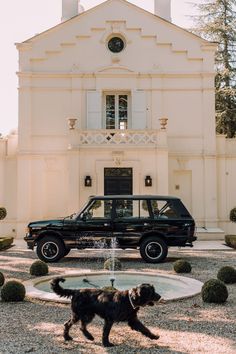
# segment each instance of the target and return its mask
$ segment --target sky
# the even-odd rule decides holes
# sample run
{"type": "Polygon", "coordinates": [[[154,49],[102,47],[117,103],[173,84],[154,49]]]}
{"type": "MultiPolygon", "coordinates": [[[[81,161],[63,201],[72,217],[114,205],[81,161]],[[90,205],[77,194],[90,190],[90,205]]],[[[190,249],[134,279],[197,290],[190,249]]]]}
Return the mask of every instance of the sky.
{"type": "MultiPolygon", "coordinates": [[[[1,73],[0,86],[0,134],[7,135],[12,129],[17,128],[18,110],[18,80],[16,74],[18,70],[18,53],[16,49],[15,44],[23,41],[61,22],[61,0],[0,0],[0,41],[1,45],[0,68],[1,73]]],[[[189,1],[191,0],[172,0],[172,22],[182,27],[188,28],[191,27],[191,20],[189,16],[193,13],[193,8],[189,1]]],[[[128,1],[153,13],[154,4],[154,0],[130,0],[128,1]]],[[[80,0],[86,10],[103,2],[102,0],[80,0]]],[[[201,0],[192,0],[192,2],[197,2],[201,0]]]]}

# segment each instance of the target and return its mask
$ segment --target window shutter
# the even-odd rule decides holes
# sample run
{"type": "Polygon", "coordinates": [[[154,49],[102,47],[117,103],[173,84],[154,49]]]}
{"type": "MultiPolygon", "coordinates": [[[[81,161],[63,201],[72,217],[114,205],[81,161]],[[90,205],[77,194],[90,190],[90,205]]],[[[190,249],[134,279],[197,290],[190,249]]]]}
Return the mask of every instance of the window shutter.
{"type": "Polygon", "coordinates": [[[142,130],[147,128],[147,113],[146,108],[147,110],[146,96],[146,92],[144,91],[133,91],[132,94],[132,129],[138,129],[142,130]]]}
{"type": "Polygon", "coordinates": [[[102,107],[101,92],[99,91],[88,91],[87,94],[87,129],[101,129],[102,125],[102,107]]]}

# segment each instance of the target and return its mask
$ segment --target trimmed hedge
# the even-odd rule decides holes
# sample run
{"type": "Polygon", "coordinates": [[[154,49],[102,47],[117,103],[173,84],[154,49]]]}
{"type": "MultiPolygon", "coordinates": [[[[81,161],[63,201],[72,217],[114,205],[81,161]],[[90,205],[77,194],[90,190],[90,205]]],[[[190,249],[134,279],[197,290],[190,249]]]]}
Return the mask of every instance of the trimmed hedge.
{"type": "Polygon", "coordinates": [[[3,250],[11,246],[14,240],[14,238],[12,237],[0,237],[0,250],[3,250]]]}
{"type": "Polygon", "coordinates": [[[222,281],[226,284],[231,284],[236,283],[236,269],[230,266],[224,266],[218,271],[217,278],[222,281]]]}
{"type": "Polygon", "coordinates": [[[192,268],[190,263],[182,259],[175,261],[173,265],[173,267],[176,273],[190,273],[192,268]]]}
{"type": "Polygon", "coordinates": [[[2,286],[4,284],[5,280],[4,274],[1,272],[0,273],[0,286],[2,286]]]}
{"type": "Polygon", "coordinates": [[[13,280],[6,282],[3,286],[1,290],[1,295],[2,301],[7,302],[14,302],[23,301],[25,297],[26,291],[24,285],[20,282],[16,280],[13,280]]]}
{"type": "Polygon", "coordinates": [[[49,273],[49,269],[48,265],[44,262],[40,260],[36,260],[38,261],[33,262],[30,267],[30,274],[36,276],[43,276],[49,273]]]}
{"type": "Polygon", "coordinates": [[[220,280],[216,279],[211,279],[204,283],[202,287],[201,293],[203,301],[209,303],[219,303],[217,304],[223,303],[227,300],[228,296],[228,292],[227,288],[224,283],[220,280]]]}
{"type": "Polygon", "coordinates": [[[225,235],[225,242],[227,246],[228,244],[228,246],[233,248],[236,249],[236,235],[225,235]]]}
{"type": "MultiPolygon", "coordinates": [[[[108,258],[104,263],[104,269],[109,270],[113,270],[113,260],[112,258],[108,258]]],[[[120,260],[116,258],[114,258],[114,269],[115,271],[123,269],[122,268],[122,266],[120,260]]]]}

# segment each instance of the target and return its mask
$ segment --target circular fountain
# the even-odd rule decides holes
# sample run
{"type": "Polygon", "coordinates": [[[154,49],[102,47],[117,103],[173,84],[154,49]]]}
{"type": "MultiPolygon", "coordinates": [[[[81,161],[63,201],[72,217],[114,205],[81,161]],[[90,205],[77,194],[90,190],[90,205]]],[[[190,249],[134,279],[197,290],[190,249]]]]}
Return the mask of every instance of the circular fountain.
{"type": "MultiPolygon", "coordinates": [[[[138,284],[147,283],[154,285],[156,292],[159,293],[164,300],[175,300],[194,296],[201,292],[201,290],[203,283],[194,279],[175,275],[166,275],[162,273],[152,272],[117,271],[111,274],[109,271],[93,272],[88,271],[86,272],[78,272],[78,273],[59,275],[67,280],[61,285],[65,288],[71,288],[75,289],[84,288],[102,288],[113,284],[116,289],[123,290],[132,288],[137,286],[138,284]]],[[[48,301],[52,301],[65,303],[70,302],[70,299],[60,298],[50,290],[50,281],[57,276],[53,276],[49,276],[38,278],[24,282],[26,289],[26,294],[30,297],[48,301]]]]}

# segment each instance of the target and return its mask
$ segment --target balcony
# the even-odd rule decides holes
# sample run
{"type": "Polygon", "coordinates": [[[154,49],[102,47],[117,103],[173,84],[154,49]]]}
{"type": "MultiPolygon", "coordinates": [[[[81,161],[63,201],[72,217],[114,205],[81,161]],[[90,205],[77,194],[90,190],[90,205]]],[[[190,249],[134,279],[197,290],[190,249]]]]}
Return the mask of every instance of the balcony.
{"type": "Polygon", "coordinates": [[[131,129],[123,130],[107,130],[103,129],[99,130],[83,130],[75,129],[70,131],[70,140],[69,149],[76,149],[86,147],[100,147],[117,146],[141,147],[148,146],[153,147],[163,145],[165,145],[166,136],[166,132],[161,130],[152,130],[148,129],[144,130],[129,130],[131,129]]]}

